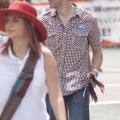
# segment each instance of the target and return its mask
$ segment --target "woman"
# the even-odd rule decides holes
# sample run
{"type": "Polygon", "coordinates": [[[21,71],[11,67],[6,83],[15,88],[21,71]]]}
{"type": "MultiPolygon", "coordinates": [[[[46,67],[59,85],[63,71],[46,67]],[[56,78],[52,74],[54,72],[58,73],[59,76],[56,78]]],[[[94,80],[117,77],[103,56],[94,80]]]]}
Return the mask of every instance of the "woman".
{"type": "MultiPolygon", "coordinates": [[[[26,63],[26,62],[30,55],[31,51],[37,59],[37,63],[36,63],[34,71],[33,78],[21,102],[17,108],[11,119],[12,120],[49,120],[49,117],[46,110],[45,102],[45,98],[47,90],[50,96],[51,105],[52,105],[57,120],[66,120],[66,116],[65,111],[63,99],[59,88],[58,81],[58,77],[57,73],[56,64],[52,54],[50,50],[44,46],[43,45],[43,44],[47,37],[47,33],[46,30],[41,22],[36,18],[37,14],[35,9],[27,2],[23,1],[17,1],[10,5],[9,8],[0,9],[0,23],[0,27],[2,31],[5,31],[8,36],[8,40],[7,43],[0,48],[0,113],[1,115],[3,111],[9,97],[11,90],[13,87],[15,83],[17,78],[21,72],[26,63]]],[[[28,65],[31,67],[31,64],[28,65]]]]}

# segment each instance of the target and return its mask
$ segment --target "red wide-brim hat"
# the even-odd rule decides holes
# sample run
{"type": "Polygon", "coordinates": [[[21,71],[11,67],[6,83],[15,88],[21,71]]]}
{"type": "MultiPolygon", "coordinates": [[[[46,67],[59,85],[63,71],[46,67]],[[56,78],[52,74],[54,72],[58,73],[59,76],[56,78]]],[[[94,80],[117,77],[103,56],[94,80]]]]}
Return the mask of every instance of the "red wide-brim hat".
{"type": "Polygon", "coordinates": [[[17,1],[13,3],[7,8],[4,8],[0,9],[0,31],[6,32],[5,31],[5,15],[8,13],[13,13],[26,19],[32,23],[34,24],[35,31],[36,31],[39,42],[44,42],[47,38],[47,31],[43,24],[40,22],[41,21],[37,19],[37,12],[35,8],[29,3],[24,1],[17,1]]]}

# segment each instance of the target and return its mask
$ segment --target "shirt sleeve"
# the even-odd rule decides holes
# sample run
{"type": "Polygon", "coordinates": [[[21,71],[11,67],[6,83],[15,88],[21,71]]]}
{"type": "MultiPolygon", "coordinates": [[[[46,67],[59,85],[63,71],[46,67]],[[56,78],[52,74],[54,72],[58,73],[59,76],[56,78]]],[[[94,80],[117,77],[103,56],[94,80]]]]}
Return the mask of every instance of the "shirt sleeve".
{"type": "Polygon", "coordinates": [[[96,18],[92,21],[93,23],[91,24],[93,24],[91,29],[88,35],[88,40],[90,45],[92,46],[96,46],[100,44],[100,31],[98,25],[97,18],[96,18]]]}

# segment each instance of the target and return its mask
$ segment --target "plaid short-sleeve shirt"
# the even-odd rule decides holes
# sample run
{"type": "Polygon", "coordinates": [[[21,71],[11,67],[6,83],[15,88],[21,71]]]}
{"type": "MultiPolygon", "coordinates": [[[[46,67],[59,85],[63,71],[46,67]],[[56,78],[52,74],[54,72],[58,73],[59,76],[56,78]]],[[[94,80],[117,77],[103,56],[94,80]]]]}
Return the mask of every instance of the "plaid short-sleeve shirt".
{"type": "Polygon", "coordinates": [[[68,22],[66,26],[64,26],[57,14],[56,10],[52,10],[42,16],[42,21],[46,27],[48,32],[48,39],[46,40],[46,44],[51,50],[57,62],[57,64],[59,75],[59,80],[63,96],[64,95],[69,95],[71,94],[77,90],[82,88],[86,85],[88,81],[86,78],[87,73],[90,72],[91,68],[91,64],[89,54],[89,45],[94,46],[96,46],[100,44],[100,34],[96,18],[89,12],[83,9],[82,9],[75,7],[74,15],[72,17],[68,22]]]}

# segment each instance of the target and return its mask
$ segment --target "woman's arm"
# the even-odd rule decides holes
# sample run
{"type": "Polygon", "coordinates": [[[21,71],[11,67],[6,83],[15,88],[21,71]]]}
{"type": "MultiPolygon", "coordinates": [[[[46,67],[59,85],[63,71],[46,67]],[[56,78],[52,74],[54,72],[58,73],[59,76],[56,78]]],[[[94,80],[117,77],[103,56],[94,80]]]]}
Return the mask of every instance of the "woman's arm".
{"type": "Polygon", "coordinates": [[[57,120],[66,120],[66,114],[65,109],[64,102],[59,86],[58,80],[57,67],[56,62],[50,50],[46,48],[44,48],[43,51],[44,51],[45,65],[46,77],[46,81],[48,89],[49,99],[50,97],[50,102],[52,107],[57,120]]]}

